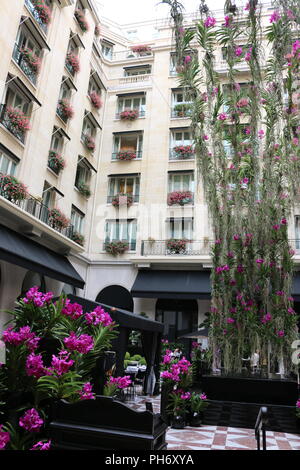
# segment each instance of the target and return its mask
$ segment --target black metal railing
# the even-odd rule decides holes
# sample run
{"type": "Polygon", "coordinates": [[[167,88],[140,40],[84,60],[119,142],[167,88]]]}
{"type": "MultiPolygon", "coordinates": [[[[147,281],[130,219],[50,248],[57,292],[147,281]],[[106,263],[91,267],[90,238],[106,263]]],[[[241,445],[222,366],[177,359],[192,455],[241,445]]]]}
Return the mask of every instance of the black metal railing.
{"type": "Polygon", "coordinates": [[[0,121],[3,126],[8,130],[19,140],[23,143],[25,142],[25,136],[26,132],[24,129],[24,131],[20,129],[14,124],[12,120],[9,116],[7,112],[7,108],[6,104],[1,104],[0,107],[0,121]]]}
{"type": "Polygon", "coordinates": [[[211,248],[214,243],[213,240],[208,240],[199,241],[187,240],[182,244],[172,243],[168,240],[146,240],[142,241],[141,256],[168,256],[179,255],[192,256],[209,255],[211,251],[211,248]]]}
{"type": "MultiPolygon", "coordinates": [[[[125,194],[126,197],[132,198],[132,202],[134,203],[138,203],[139,201],[139,194],[134,194],[136,195],[130,194],[125,194]]],[[[114,199],[119,197],[120,195],[121,194],[117,194],[113,196],[108,196],[107,199],[107,203],[110,204],[111,204],[114,199]]]]}
{"type": "Polygon", "coordinates": [[[268,420],[268,409],[265,407],[261,407],[256,421],[255,428],[255,436],[257,443],[257,450],[262,450],[267,450],[266,443],[266,427],[268,420]],[[261,448],[261,443],[262,445],[262,449],[261,448]]]}
{"type": "Polygon", "coordinates": [[[75,73],[75,71],[73,67],[68,61],[69,60],[66,60],[65,65],[66,68],[73,77],[74,77],[75,73]]]}
{"type": "Polygon", "coordinates": [[[130,161],[130,159],[126,160],[121,158],[118,158],[118,154],[123,153],[132,153],[136,155],[136,157],[132,159],[134,160],[143,158],[142,157],[142,151],[133,151],[125,150],[121,150],[118,152],[113,152],[112,155],[112,160],[130,161]]]}
{"type": "Polygon", "coordinates": [[[18,44],[15,44],[13,52],[13,56],[12,56],[14,60],[18,65],[30,81],[35,85],[37,80],[37,72],[33,70],[31,66],[30,66],[25,58],[25,54],[22,51],[22,50],[18,44]]]}
{"type": "Polygon", "coordinates": [[[169,154],[169,160],[190,160],[195,158],[195,153],[191,153],[177,152],[172,149],[170,149],[169,154]]]}
{"type": "Polygon", "coordinates": [[[47,32],[48,26],[48,24],[43,22],[34,4],[29,0],[25,0],[25,4],[38,24],[46,35],[47,32]]]}
{"type": "Polygon", "coordinates": [[[56,114],[66,123],[67,123],[69,118],[68,117],[63,111],[63,109],[59,104],[57,105],[56,114]]]}
{"type": "MultiPolygon", "coordinates": [[[[73,238],[74,228],[72,224],[66,227],[60,227],[52,220],[51,215],[51,209],[50,209],[38,199],[37,199],[29,194],[25,199],[18,199],[13,197],[10,191],[5,189],[5,184],[0,180],[0,195],[31,215],[42,222],[43,222],[63,235],[71,239],[73,238]]],[[[0,172],[0,176],[4,176],[1,174],[0,172]]]]}
{"type": "MultiPolygon", "coordinates": [[[[137,118],[144,117],[146,112],[145,113],[145,109],[137,108],[133,108],[132,111],[133,109],[135,110],[137,109],[138,110],[138,114],[137,118]]],[[[118,113],[116,113],[116,119],[121,119],[120,116],[120,115],[122,112],[118,113]]]]}

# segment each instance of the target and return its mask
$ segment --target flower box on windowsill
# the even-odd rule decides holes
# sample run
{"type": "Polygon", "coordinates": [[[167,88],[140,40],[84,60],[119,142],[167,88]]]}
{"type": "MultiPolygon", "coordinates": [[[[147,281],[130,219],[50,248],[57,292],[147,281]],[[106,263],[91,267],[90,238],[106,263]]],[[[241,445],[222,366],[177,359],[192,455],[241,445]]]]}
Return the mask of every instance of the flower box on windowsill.
{"type": "Polygon", "coordinates": [[[81,234],[78,232],[73,232],[72,236],[71,237],[72,240],[76,243],[82,246],[84,246],[85,241],[85,237],[81,234]]]}
{"type": "Polygon", "coordinates": [[[80,71],[80,64],[78,56],[70,52],[68,54],[67,52],[66,62],[66,66],[68,70],[71,74],[72,75],[80,71]]]}
{"type": "Polygon", "coordinates": [[[67,218],[58,208],[54,208],[54,209],[49,210],[49,217],[48,222],[49,220],[49,225],[53,228],[57,230],[60,230],[66,228],[70,223],[70,219],[67,218]]]}
{"type": "Polygon", "coordinates": [[[112,205],[115,207],[124,206],[130,207],[133,203],[133,196],[129,194],[125,194],[121,193],[113,197],[112,201],[112,205]]]}
{"type": "Polygon", "coordinates": [[[114,242],[109,242],[105,243],[105,251],[113,256],[116,256],[120,254],[124,254],[125,252],[129,250],[129,244],[128,242],[116,241],[114,242]]]}
{"type": "Polygon", "coordinates": [[[136,159],[137,155],[136,152],[128,151],[121,151],[116,154],[116,159],[119,160],[124,161],[128,161],[136,159]]]}
{"type": "Polygon", "coordinates": [[[60,171],[62,171],[65,167],[65,161],[61,156],[60,154],[53,150],[51,150],[49,151],[48,160],[48,167],[57,175],[59,175],[60,171]]]}
{"type": "Polygon", "coordinates": [[[125,109],[125,110],[119,113],[119,117],[121,120],[128,121],[132,121],[138,118],[139,116],[139,110],[137,109],[125,109]]]}
{"type": "Polygon", "coordinates": [[[81,194],[87,198],[88,198],[92,195],[91,194],[90,186],[83,181],[79,181],[76,186],[76,187],[81,194]]]}
{"type": "Polygon", "coordinates": [[[12,202],[14,202],[26,199],[28,196],[28,192],[26,186],[22,183],[17,180],[14,176],[3,174],[0,173],[0,195],[12,202]]]}
{"type": "Polygon", "coordinates": [[[84,144],[89,151],[93,152],[95,148],[95,139],[92,137],[88,135],[83,135],[83,140],[84,144]]]}
{"type": "Polygon", "coordinates": [[[103,104],[101,98],[99,94],[98,94],[94,91],[93,91],[89,93],[89,97],[94,108],[99,109],[101,108],[103,104]]]}
{"type": "Polygon", "coordinates": [[[185,239],[170,239],[166,241],[168,242],[167,243],[166,247],[170,255],[171,254],[185,254],[186,252],[186,245],[189,240],[185,239]]]}
{"type": "Polygon", "coordinates": [[[132,52],[139,54],[141,56],[146,56],[151,55],[152,51],[151,47],[147,45],[139,45],[131,47],[132,52]]]}
{"type": "Polygon", "coordinates": [[[173,110],[172,117],[176,117],[181,118],[186,117],[190,117],[191,105],[184,103],[180,104],[178,104],[174,106],[173,110]]]}
{"type": "Polygon", "coordinates": [[[191,204],[193,201],[193,193],[190,191],[175,191],[168,194],[168,198],[167,202],[169,206],[176,205],[180,205],[191,204]]]}
{"type": "Polygon", "coordinates": [[[24,113],[23,111],[18,108],[14,108],[10,106],[1,105],[1,109],[0,120],[1,124],[7,129],[20,141],[24,143],[25,139],[25,135],[26,131],[30,130],[29,119],[24,113]]]}
{"type": "Polygon", "coordinates": [[[178,158],[184,159],[188,159],[192,157],[195,153],[195,149],[190,145],[185,145],[187,146],[175,146],[173,149],[173,150],[178,158]]]}
{"type": "Polygon", "coordinates": [[[87,32],[89,29],[89,25],[85,17],[85,15],[83,11],[79,9],[76,9],[74,15],[80,27],[83,32],[87,32]]]}
{"type": "Polygon", "coordinates": [[[60,118],[65,122],[66,122],[74,116],[74,111],[70,103],[67,99],[62,99],[60,100],[59,100],[57,108],[57,113],[60,118]]]}

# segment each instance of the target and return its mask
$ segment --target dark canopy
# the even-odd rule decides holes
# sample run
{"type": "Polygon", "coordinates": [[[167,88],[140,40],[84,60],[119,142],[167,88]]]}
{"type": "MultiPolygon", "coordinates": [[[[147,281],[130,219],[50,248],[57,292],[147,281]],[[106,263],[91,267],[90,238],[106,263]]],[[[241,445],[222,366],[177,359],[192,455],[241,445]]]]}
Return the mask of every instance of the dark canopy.
{"type": "Polygon", "coordinates": [[[210,279],[210,271],[187,271],[149,270],[142,270],[139,271],[131,291],[133,297],[152,298],[193,299],[210,299],[211,292],[210,279]]]}
{"type": "Polygon", "coordinates": [[[0,259],[27,269],[31,271],[40,273],[49,277],[55,279],[82,289],[85,283],[66,257],[58,254],[51,250],[24,236],[0,224],[0,259]]]}

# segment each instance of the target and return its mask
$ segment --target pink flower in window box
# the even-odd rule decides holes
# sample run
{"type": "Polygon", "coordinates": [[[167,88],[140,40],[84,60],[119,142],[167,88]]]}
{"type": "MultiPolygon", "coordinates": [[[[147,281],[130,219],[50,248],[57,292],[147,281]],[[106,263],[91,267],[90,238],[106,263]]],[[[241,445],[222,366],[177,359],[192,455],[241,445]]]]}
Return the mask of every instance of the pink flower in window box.
{"type": "Polygon", "coordinates": [[[168,194],[168,199],[167,201],[168,205],[175,205],[177,204],[182,205],[189,204],[193,202],[193,193],[190,191],[175,191],[168,194]]]}
{"type": "Polygon", "coordinates": [[[127,207],[130,207],[133,203],[133,199],[132,195],[130,195],[121,193],[113,197],[112,201],[112,205],[115,207],[117,207],[127,205],[127,207]]]}
{"type": "Polygon", "coordinates": [[[9,119],[11,125],[17,129],[21,131],[25,131],[30,130],[29,119],[21,109],[12,107],[11,106],[7,106],[6,111],[7,118],[9,119]]]}
{"type": "Polygon", "coordinates": [[[131,48],[132,52],[139,53],[145,53],[149,54],[151,51],[151,47],[147,45],[139,45],[135,46],[132,46],[131,48]]]}
{"type": "Polygon", "coordinates": [[[89,25],[85,17],[85,15],[83,11],[79,9],[76,9],[74,14],[82,30],[83,31],[85,32],[89,30],[89,25]]]}
{"type": "Polygon", "coordinates": [[[100,95],[98,94],[94,91],[90,92],[89,96],[91,100],[92,104],[96,109],[100,109],[102,106],[103,104],[100,95]]]}
{"type": "Polygon", "coordinates": [[[128,161],[135,159],[137,155],[136,152],[132,151],[121,151],[116,154],[116,158],[119,160],[128,161]]]}
{"type": "Polygon", "coordinates": [[[175,146],[173,149],[173,150],[177,155],[178,156],[182,158],[188,158],[195,154],[195,149],[190,145],[182,145],[180,146],[175,146]]]}
{"type": "Polygon", "coordinates": [[[32,2],[41,22],[45,24],[49,24],[51,20],[51,10],[46,4],[44,1],[45,0],[31,0],[31,2],[32,2]]]}
{"type": "Polygon", "coordinates": [[[70,51],[67,55],[66,60],[67,64],[69,64],[72,68],[75,74],[76,73],[80,71],[80,64],[78,56],[74,54],[71,52],[70,51]]]}
{"type": "Polygon", "coordinates": [[[132,121],[138,118],[139,116],[139,110],[137,109],[126,109],[118,114],[121,120],[127,120],[132,121]]]}
{"type": "Polygon", "coordinates": [[[70,103],[69,100],[65,99],[61,99],[58,103],[58,110],[61,115],[66,119],[70,118],[70,119],[74,116],[74,112],[73,108],[70,103]]]}

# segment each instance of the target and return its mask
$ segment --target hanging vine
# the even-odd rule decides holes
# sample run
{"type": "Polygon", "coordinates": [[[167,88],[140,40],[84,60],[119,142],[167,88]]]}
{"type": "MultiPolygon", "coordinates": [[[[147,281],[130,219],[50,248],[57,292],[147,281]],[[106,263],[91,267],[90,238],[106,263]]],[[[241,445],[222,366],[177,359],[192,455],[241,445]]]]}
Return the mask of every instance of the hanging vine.
{"type": "Polygon", "coordinates": [[[183,28],[184,20],[182,4],[178,15],[178,1],[166,0],[170,4],[176,47],[179,83],[193,102],[191,114],[191,128],[195,144],[198,171],[201,176],[215,239],[212,255],[213,268],[211,276],[212,296],[210,339],[214,359],[213,369],[223,366],[227,372],[240,372],[243,358],[260,350],[260,364],[271,370],[291,371],[291,345],[297,334],[297,319],[291,295],[293,272],[293,251],[288,238],[288,224],[299,188],[300,159],[299,90],[300,43],[299,39],[300,1],[274,1],[274,11],[268,19],[257,0],[250,0],[245,8],[238,8],[232,0],[224,1],[224,21],[220,27],[203,0],[200,6],[201,18],[195,29],[183,28]],[[215,55],[222,50],[226,77],[219,75],[217,65],[221,60],[215,55]],[[239,83],[240,69],[246,67],[249,75],[248,85],[239,83]],[[199,54],[190,54],[196,43],[199,54]]]}

